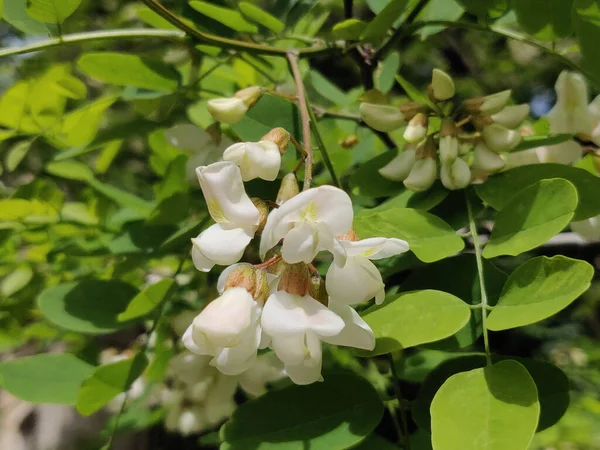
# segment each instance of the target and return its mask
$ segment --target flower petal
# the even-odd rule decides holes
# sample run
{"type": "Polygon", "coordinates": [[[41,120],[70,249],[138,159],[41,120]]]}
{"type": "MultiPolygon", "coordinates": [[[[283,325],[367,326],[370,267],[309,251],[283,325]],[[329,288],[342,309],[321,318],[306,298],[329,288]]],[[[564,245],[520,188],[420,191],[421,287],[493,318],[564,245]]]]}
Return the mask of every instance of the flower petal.
{"type": "Polygon", "coordinates": [[[332,301],[329,307],[342,318],[345,323],[345,327],[338,335],[329,337],[323,338],[324,341],[330,344],[358,348],[368,350],[372,350],[375,346],[375,339],[373,331],[369,326],[351,306],[345,305],[339,305],[332,301]]]}
{"type": "Polygon", "coordinates": [[[301,262],[310,263],[315,257],[319,251],[319,242],[316,230],[312,225],[306,222],[302,222],[297,226],[290,230],[285,236],[282,249],[282,257],[285,262],[292,264],[301,262]]]}
{"type": "Polygon", "coordinates": [[[348,257],[346,265],[342,268],[335,264],[331,264],[326,276],[326,287],[330,297],[337,303],[349,305],[363,302],[372,298],[385,287],[381,275],[378,270],[370,260],[362,256],[348,257]]]}
{"type": "Polygon", "coordinates": [[[229,265],[235,263],[240,260],[246,247],[253,238],[253,233],[249,233],[242,228],[226,228],[221,224],[217,223],[204,230],[197,238],[193,238],[192,242],[197,253],[192,255],[196,266],[199,270],[206,271],[210,270],[210,264],[229,265]]]}

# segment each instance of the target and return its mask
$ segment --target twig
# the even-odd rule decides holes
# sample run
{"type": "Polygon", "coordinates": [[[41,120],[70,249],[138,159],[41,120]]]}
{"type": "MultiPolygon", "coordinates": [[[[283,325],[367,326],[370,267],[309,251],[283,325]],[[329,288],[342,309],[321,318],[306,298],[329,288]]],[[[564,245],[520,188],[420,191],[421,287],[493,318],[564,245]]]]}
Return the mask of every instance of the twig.
{"type": "Polygon", "coordinates": [[[308,107],[309,114],[313,131],[316,138],[318,147],[321,154],[324,162],[329,172],[332,179],[333,184],[341,188],[340,182],[335,172],[335,169],[331,160],[328,152],[319,130],[318,126],[318,122],[313,111],[312,107],[308,107]]]}
{"type": "Polygon", "coordinates": [[[313,157],[311,137],[310,118],[304,86],[298,63],[298,53],[294,51],[288,51],[287,56],[296,86],[296,93],[301,115],[303,141],[305,153],[305,172],[303,186],[303,190],[309,189],[312,178],[312,173],[313,157]]]}
{"type": "Polygon", "coordinates": [[[375,60],[383,59],[387,54],[391,50],[405,37],[409,36],[414,32],[412,27],[410,26],[426,5],[428,0],[420,0],[418,4],[414,7],[407,17],[405,21],[380,48],[376,51],[374,56],[375,60]],[[408,26],[404,26],[405,23],[408,26]]]}
{"type": "Polygon", "coordinates": [[[252,266],[256,269],[262,269],[267,268],[275,264],[281,260],[282,259],[281,255],[277,255],[262,263],[252,266]]]}

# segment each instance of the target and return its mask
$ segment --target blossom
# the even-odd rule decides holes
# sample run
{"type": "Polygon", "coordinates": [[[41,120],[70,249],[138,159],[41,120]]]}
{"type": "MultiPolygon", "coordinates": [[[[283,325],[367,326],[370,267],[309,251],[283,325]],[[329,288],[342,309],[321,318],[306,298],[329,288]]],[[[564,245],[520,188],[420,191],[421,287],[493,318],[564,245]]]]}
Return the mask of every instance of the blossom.
{"type": "Polygon", "coordinates": [[[482,132],[482,136],[487,147],[499,153],[509,151],[515,148],[521,142],[521,136],[519,131],[509,129],[499,124],[494,123],[484,127],[482,132]]]}
{"type": "Polygon", "coordinates": [[[370,238],[358,241],[344,240],[340,241],[347,253],[347,260],[345,265],[331,264],[326,275],[326,287],[332,303],[346,305],[361,303],[375,297],[377,305],[381,303],[385,296],[383,279],[377,268],[371,261],[386,258],[403,253],[409,250],[409,244],[403,240],[392,238],[370,238]]]}
{"type": "Polygon", "coordinates": [[[437,164],[434,158],[426,157],[425,158],[419,159],[415,162],[408,176],[404,181],[404,185],[409,189],[416,192],[424,191],[430,188],[437,178],[437,164]]]}
{"type": "Polygon", "coordinates": [[[600,216],[597,216],[590,218],[583,221],[573,222],[570,225],[572,230],[583,238],[587,240],[600,240],[600,216]]]}
{"type": "Polygon", "coordinates": [[[408,176],[416,160],[416,150],[410,146],[405,146],[404,150],[395,157],[386,165],[380,169],[378,171],[382,177],[392,181],[404,181],[408,176]]]}
{"type": "Polygon", "coordinates": [[[557,79],[555,86],[557,97],[557,102],[547,116],[550,124],[550,129],[552,133],[567,133],[572,134],[585,133],[589,133],[592,127],[592,119],[590,116],[588,108],[588,90],[583,76],[574,72],[562,71],[557,79]]]}
{"type": "Polygon", "coordinates": [[[495,172],[501,169],[505,166],[505,162],[499,154],[489,149],[482,141],[475,146],[473,154],[473,160],[472,167],[490,173],[495,172]]]}
{"type": "Polygon", "coordinates": [[[456,190],[465,188],[469,183],[471,179],[471,171],[467,163],[462,158],[457,158],[450,164],[442,164],[440,175],[441,182],[447,189],[456,190]]]}
{"type": "Polygon", "coordinates": [[[455,93],[455,88],[454,83],[451,77],[445,72],[439,69],[435,68],[432,74],[431,93],[436,100],[443,101],[447,100],[453,97],[455,93]]]}
{"type": "Polygon", "coordinates": [[[520,125],[525,119],[528,115],[530,110],[529,105],[525,104],[516,105],[508,106],[503,109],[497,113],[493,114],[491,117],[495,123],[497,123],[505,127],[513,129],[520,125]]]}
{"type": "Polygon", "coordinates": [[[240,168],[243,181],[249,181],[256,178],[260,178],[268,181],[272,181],[276,179],[281,165],[281,156],[278,145],[271,141],[261,141],[257,142],[251,142],[237,143],[232,145],[225,150],[223,154],[223,159],[234,163],[240,168]]]}
{"type": "Polygon", "coordinates": [[[208,111],[217,121],[228,124],[232,124],[241,120],[245,115],[248,110],[260,97],[263,91],[261,87],[253,86],[238,91],[233,97],[227,98],[218,98],[209,100],[207,106],[208,111]]]}
{"type": "Polygon", "coordinates": [[[196,171],[211,217],[217,222],[192,240],[193,245],[192,258],[197,269],[206,272],[210,271],[215,264],[228,265],[237,262],[241,257],[245,248],[254,236],[260,221],[260,215],[259,211],[245,192],[239,168],[232,162],[224,161],[205,166],[198,167],[196,171]]]}
{"type": "Polygon", "coordinates": [[[409,143],[416,143],[422,140],[427,136],[428,122],[428,118],[426,114],[422,113],[417,113],[409,122],[403,135],[404,139],[409,143]]]}
{"type": "Polygon", "coordinates": [[[464,102],[465,109],[469,112],[475,113],[494,114],[500,112],[506,105],[510,99],[511,93],[510,89],[486,96],[469,99],[464,102]]]}
{"type": "Polygon", "coordinates": [[[400,108],[394,106],[368,103],[361,103],[359,110],[360,115],[363,121],[370,127],[378,131],[385,132],[389,132],[404,126],[406,122],[404,115],[400,108]]]}
{"type": "Polygon", "coordinates": [[[345,260],[345,250],[334,237],[345,233],[351,228],[353,217],[352,203],[347,193],[340,189],[326,185],[304,191],[284,202],[279,208],[272,211],[268,217],[262,235],[260,246],[260,254],[263,259],[268,251],[283,238],[282,257],[284,261],[291,264],[301,262],[310,263],[319,251],[326,250],[331,252],[337,260],[345,260]]]}
{"type": "Polygon", "coordinates": [[[286,375],[283,364],[273,352],[260,355],[252,366],[247,370],[238,376],[240,386],[247,394],[253,397],[257,397],[267,392],[266,384],[279,380],[286,375]]]}

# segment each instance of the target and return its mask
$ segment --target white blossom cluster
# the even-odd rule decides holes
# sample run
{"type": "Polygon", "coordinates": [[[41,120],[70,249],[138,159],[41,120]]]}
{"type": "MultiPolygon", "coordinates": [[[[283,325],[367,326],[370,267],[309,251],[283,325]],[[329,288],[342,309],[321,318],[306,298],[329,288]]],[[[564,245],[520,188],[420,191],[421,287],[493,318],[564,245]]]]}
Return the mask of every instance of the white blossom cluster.
{"type": "Polygon", "coordinates": [[[452,190],[463,189],[471,183],[483,182],[490,174],[505,168],[505,161],[501,155],[513,150],[521,141],[521,133],[516,129],[529,114],[529,105],[508,105],[512,92],[508,90],[483,97],[471,98],[456,105],[452,102],[455,95],[454,82],[449,75],[438,69],[434,69],[429,91],[429,103],[410,102],[399,106],[366,102],[360,105],[361,119],[376,131],[388,132],[405,127],[403,138],[405,142],[402,152],[379,171],[382,176],[393,181],[403,182],[408,189],[418,192],[428,190],[438,177],[446,188],[452,190]],[[435,118],[440,118],[439,127],[432,126],[435,118]]]}
{"type": "Polygon", "coordinates": [[[243,374],[255,364],[259,349],[270,348],[283,364],[287,374],[296,384],[308,384],[321,379],[322,353],[321,342],[364,349],[374,349],[375,341],[373,332],[351,306],[375,298],[378,303],[384,299],[384,285],[381,275],[371,261],[407,252],[409,244],[399,239],[373,238],[359,241],[352,228],[353,212],[351,199],[343,190],[326,185],[299,192],[295,175],[289,173],[283,180],[276,207],[269,211],[268,202],[249,198],[242,182],[257,178],[273,181],[279,172],[280,154],[287,146],[289,135],[281,129],[274,129],[258,143],[237,143],[224,151],[224,161],[196,168],[196,172],[211,216],[216,222],[193,240],[192,258],[197,269],[206,272],[216,265],[228,266],[219,277],[218,286],[219,297],[208,304],[194,320],[183,336],[185,347],[199,355],[211,355],[210,364],[224,374],[232,376],[243,374]],[[255,266],[240,262],[246,247],[260,233],[260,253],[263,263],[255,266]],[[324,251],[334,255],[324,282],[312,264],[318,253],[324,251]]]}

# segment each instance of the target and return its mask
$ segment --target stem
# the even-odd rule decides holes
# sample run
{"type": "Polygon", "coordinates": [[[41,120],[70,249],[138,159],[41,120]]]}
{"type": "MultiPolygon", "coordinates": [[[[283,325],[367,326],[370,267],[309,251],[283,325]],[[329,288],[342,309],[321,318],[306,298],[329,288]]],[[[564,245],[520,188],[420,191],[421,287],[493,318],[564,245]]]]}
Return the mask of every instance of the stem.
{"type": "Polygon", "coordinates": [[[374,59],[377,60],[384,58],[403,38],[408,36],[414,32],[411,26],[412,23],[424,8],[426,5],[428,0],[420,0],[418,4],[411,11],[404,22],[408,26],[403,26],[404,24],[398,27],[389,39],[375,52],[374,59]]]}
{"type": "MultiPolygon", "coordinates": [[[[404,398],[403,398],[397,373],[392,354],[388,353],[387,355],[391,373],[392,374],[392,378],[394,390],[398,401],[400,411],[401,429],[401,434],[399,437],[399,443],[405,450],[410,450],[410,445],[408,427],[408,421],[405,409],[403,408],[404,398]]],[[[392,417],[396,418],[394,413],[392,417]]]]}
{"type": "Polygon", "coordinates": [[[45,40],[20,47],[4,49],[0,51],[0,58],[24,54],[57,47],[64,45],[80,43],[92,41],[98,41],[139,38],[163,38],[174,41],[185,41],[186,35],[182,31],[176,30],[142,29],[117,29],[119,30],[99,31],[71,34],[45,40]]]}
{"type": "MultiPolygon", "coordinates": [[[[240,50],[256,54],[286,56],[289,50],[262,44],[257,44],[248,42],[225,38],[205,33],[186,23],[173,13],[155,0],[141,0],[146,6],[173,25],[183,31],[189,36],[195,40],[202,43],[235,50],[240,50]]],[[[341,43],[337,42],[332,45],[317,45],[297,50],[298,56],[309,56],[327,53],[333,50],[342,48],[341,43]]]]}
{"type": "Polygon", "coordinates": [[[488,331],[486,327],[487,312],[489,307],[485,283],[480,242],[476,227],[476,223],[473,214],[471,203],[468,197],[468,193],[466,193],[466,200],[469,222],[469,228],[473,241],[476,259],[477,270],[480,284],[482,324],[483,332],[485,353],[486,355],[487,364],[491,366],[491,354],[489,344],[488,331]]]}
{"type": "Polygon", "coordinates": [[[335,172],[334,167],[319,130],[318,127],[318,123],[313,110],[309,105],[308,109],[313,131],[316,138],[318,147],[320,151],[324,162],[329,172],[332,179],[334,185],[341,188],[340,182],[335,172]]]}
{"type": "Polygon", "coordinates": [[[313,156],[311,139],[310,116],[303,82],[298,63],[298,56],[297,52],[289,51],[287,56],[296,86],[296,93],[301,115],[303,142],[305,153],[305,173],[304,177],[303,190],[309,189],[312,178],[312,174],[313,156]]]}
{"type": "Polygon", "coordinates": [[[260,264],[259,264],[252,266],[256,269],[262,269],[267,268],[277,263],[282,259],[281,255],[277,255],[260,264]]]}

